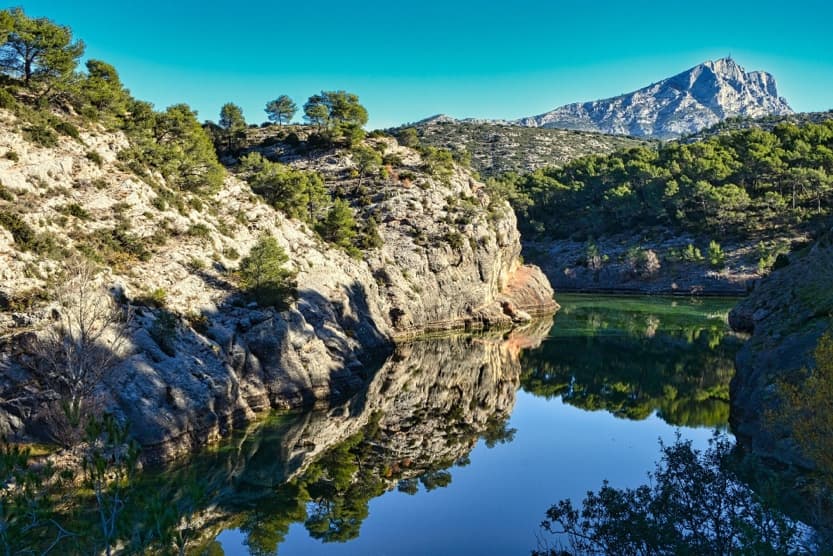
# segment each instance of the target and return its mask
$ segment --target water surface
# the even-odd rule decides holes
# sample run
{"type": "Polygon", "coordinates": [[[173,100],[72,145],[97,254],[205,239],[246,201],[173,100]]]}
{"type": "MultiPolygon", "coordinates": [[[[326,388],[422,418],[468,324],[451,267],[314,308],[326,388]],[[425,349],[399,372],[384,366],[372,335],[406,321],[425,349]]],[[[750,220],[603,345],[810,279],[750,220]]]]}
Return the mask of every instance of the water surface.
{"type": "Polygon", "coordinates": [[[659,455],[658,439],[671,443],[677,433],[703,447],[715,428],[725,428],[728,414],[728,389],[734,355],[743,340],[729,332],[725,317],[735,300],[561,295],[562,308],[551,327],[548,321],[507,337],[455,338],[418,342],[399,350],[356,398],[329,411],[283,416],[190,465],[217,487],[199,547],[215,553],[235,554],[525,554],[536,546],[537,526],[549,505],[566,496],[579,500],[607,478],[615,488],[643,484],[659,455]]]}

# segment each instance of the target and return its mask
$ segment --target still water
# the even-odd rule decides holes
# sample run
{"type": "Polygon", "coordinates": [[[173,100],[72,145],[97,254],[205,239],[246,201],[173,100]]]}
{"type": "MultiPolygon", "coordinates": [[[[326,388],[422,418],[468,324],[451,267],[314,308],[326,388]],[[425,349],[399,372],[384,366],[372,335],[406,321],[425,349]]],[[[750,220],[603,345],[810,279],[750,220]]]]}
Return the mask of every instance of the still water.
{"type": "Polygon", "coordinates": [[[616,488],[643,484],[659,456],[659,439],[672,443],[677,433],[703,448],[715,428],[725,428],[728,415],[728,383],[732,376],[734,356],[743,340],[730,332],[725,319],[735,300],[560,295],[561,310],[554,319],[504,336],[426,340],[402,347],[352,400],[328,411],[281,416],[164,476],[173,481],[180,474],[195,477],[211,491],[211,503],[196,512],[201,530],[190,546],[196,553],[308,555],[526,554],[537,545],[538,525],[550,504],[568,496],[579,502],[587,490],[598,489],[605,478],[616,488]]]}

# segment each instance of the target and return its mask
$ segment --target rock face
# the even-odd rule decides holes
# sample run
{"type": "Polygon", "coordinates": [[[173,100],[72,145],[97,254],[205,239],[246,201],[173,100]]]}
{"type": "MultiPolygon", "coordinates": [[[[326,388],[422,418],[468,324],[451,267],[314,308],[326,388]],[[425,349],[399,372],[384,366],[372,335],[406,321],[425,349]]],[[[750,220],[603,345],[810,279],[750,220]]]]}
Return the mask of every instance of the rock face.
{"type": "Polygon", "coordinates": [[[792,381],[801,376],[800,369],[810,369],[814,366],[813,353],[820,337],[831,327],[833,310],[833,246],[829,237],[800,253],[791,254],[787,266],[776,271],[758,285],[750,296],[741,302],[730,314],[730,324],[736,329],[753,333],[750,339],[743,347],[736,358],[736,373],[731,384],[731,425],[740,442],[754,452],[786,463],[807,465],[790,435],[790,431],[766,417],[767,411],[776,407],[779,400],[778,384],[783,381],[792,381]]]}
{"type": "Polygon", "coordinates": [[[792,114],[792,110],[784,99],[779,97],[774,77],[768,73],[759,71],[747,72],[730,57],[713,61],[708,61],[677,75],[631,93],[608,99],[567,105],[537,116],[520,119],[516,123],[523,126],[561,128],[664,139],[674,138],[693,133],[733,116],[756,116],[792,114]]]}
{"type": "MultiPolygon", "coordinates": [[[[369,203],[354,209],[375,216],[383,244],[355,258],[318,238],[306,225],[287,218],[259,200],[245,183],[229,176],[221,190],[206,200],[184,194],[178,207],[162,201],[159,186],[161,175],[142,180],[116,159],[128,143],[121,134],[95,130],[82,131],[80,142],[62,137],[57,147],[46,149],[26,142],[14,124],[13,117],[0,109],[0,151],[15,151],[18,160],[0,159],[6,200],[0,200],[0,211],[13,212],[43,238],[49,237],[74,257],[96,237],[119,237],[144,246],[141,258],[126,253],[106,269],[106,282],[135,308],[126,355],[97,391],[104,407],[130,422],[133,433],[152,455],[165,460],[217,438],[268,409],[306,406],[347,396],[364,382],[375,359],[389,351],[394,343],[429,331],[514,325],[529,318],[529,314],[555,311],[551,288],[538,269],[520,265],[520,243],[514,215],[507,203],[493,203],[480,183],[459,166],[444,180],[424,173],[419,155],[388,140],[386,147],[404,161],[400,173],[373,181],[374,193],[369,203]],[[287,253],[297,274],[298,296],[284,312],[250,303],[238,291],[233,269],[262,234],[274,236],[287,253]],[[152,334],[163,313],[139,298],[160,291],[165,310],[176,317],[164,351],[152,334]],[[101,156],[100,165],[84,154],[92,149],[101,156]]],[[[0,225],[0,288],[6,309],[0,308],[0,361],[3,383],[0,426],[8,433],[36,432],[46,402],[27,376],[27,336],[48,324],[51,307],[37,304],[22,308],[20,300],[34,298],[61,264],[49,255],[22,249],[7,230],[0,225]]],[[[328,151],[294,159],[293,166],[320,171],[332,191],[355,186],[351,171],[355,166],[348,152],[328,151]]]]}

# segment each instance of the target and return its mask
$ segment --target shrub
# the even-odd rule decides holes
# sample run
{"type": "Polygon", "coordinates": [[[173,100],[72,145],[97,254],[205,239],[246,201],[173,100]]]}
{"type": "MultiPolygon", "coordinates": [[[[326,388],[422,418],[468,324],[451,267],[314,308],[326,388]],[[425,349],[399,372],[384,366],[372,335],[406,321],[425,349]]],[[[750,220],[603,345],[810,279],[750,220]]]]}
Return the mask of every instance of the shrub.
{"type": "Polygon", "coordinates": [[[711,268],[722,268],[725,263],[725,254],[722,250],[721,245],[712,239],[709,244],[707,255],[711,268]]]}
{"type": "Polygon", "coordinates": [[[59,121],[53,125],[54,129],[59,133],[63,135],[68,136],[81,142],[79,131],[76,126],[71,123],[64,121],[59,121]]]}
{"type": "Polygon", "coordinates": [[[55,132],[48,128],[42,125],[35,125],[24,128],[24,137],[31,142],[38,145],[49,148],[56,146],[58,142],[55,132]]]}
{"type": "Polygon", "coordinates": [[[87,211],[77,203],[73,203],[62,206],[58,210],[60,213],[75,217],[81,220],[90,220],[90,215],[88,211],[87,211]]]}
{"type": "Polygon", "coordinates": [[[8,230],[11,234],[16,244],[24,250],[28,250],[35,238],[36,234],[35,230],[30,227],[18,214],[4,211],[0,211],[0,225],[8,230]]]}
{"type": "Polygon", "coordinates": [[[263,235],[258,241],[247,256],[241,261],[239,272],[242,287],[262,306],[274,306],[285,307],[295,288],[294,278],[295,273],[284,266],[288,259],[286,252],[280,246],[274,237],[263,235]]]}
{"type": "Polygon", "coordinates": [[[704,259],[700,250],[692,244],[688,244],[685,249],[682,250],[681,255],[682,260],[686,262],[702,262],[704,259]]]}
{"type": "Polygon", "coordinates": [[[0,108],[8,109],[12,109],[17,105],[17,101],[13,95],[6,89],[0,86],[0,108]]]}
{"type": "Polygon", "coordinates": [[[10,150],[5,153],[4,158],[14,162],[18,162],[19,160],[19,156],[17,152],[12,150],[10,150]]]}
{"type": "Polygon", "coordinates": [[[163,288],[157,288],[138,297],[134,300],[137,304],[155,308],[161,308],[165,307],[167,294],[163,288]]]}
{"type": "Polygon", "coordinates": [[[9,201],[13,201],[15,197],[13,193],[7,188],[0,183],[0,200],[9,201]]]}
{"type": "Polygon", "coordinates": [[[632,247],[627,250],[626,260],[633,274],[642,278],[647,278],[653,276],[660,270],[661,266],[658,256],[653,250],[636,247],[632,247]]]}
{"type": "Polygon", "coordinates": [[[94,151],[90,151],[85,154],[86,158],[100,167],[103,165],[104,161],[102,157],[98,152],[94,151]]]}
{"type": "Polygon", "coordinates": [[[207,225],[201,223],[191,224],[187,232],[189,236],[201,238],[206,238],[210,237],[210,230],[207,225]]]}

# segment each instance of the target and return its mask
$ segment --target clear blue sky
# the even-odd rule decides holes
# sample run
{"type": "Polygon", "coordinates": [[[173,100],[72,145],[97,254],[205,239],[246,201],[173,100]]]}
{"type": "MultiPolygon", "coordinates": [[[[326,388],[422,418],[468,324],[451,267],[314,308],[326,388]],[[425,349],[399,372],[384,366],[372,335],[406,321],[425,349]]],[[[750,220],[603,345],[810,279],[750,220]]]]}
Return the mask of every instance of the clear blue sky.
{"type": "Polygon", "coordinates": [[[501,2],[485,0],[392,0],[385,2],[313,0],[304,2],[187,0],[20,0],[19,4],[32,16],[46,16],[73,29],[87,44],[87,55],[113,63],[134,95],[161,107],[184,101],[199,111],[200,119],[217,119],[220,106],[229,100],[241,105],[249,122],[263,122],[265,101],[287,93],[301,105],[312,92],[341,88],[357,93],[370,112],[369,128],[386,127],[444,112],[456,117],[513,118],[538,114],[566,103],[603,98],[634,90],[702,62],[731,54],[746,70],[763,69],[775,74],[780,91],[797,111],[833,109],[833,3],[829,0],[757,1],[671,0],[514,0],[501,2]]]}

